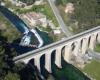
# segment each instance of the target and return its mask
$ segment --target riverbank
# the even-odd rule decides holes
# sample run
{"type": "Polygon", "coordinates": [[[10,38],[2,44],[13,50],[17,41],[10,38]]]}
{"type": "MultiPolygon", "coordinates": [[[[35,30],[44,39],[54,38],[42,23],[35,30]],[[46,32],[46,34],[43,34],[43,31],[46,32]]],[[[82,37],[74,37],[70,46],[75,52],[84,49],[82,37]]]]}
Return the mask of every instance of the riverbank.
{"type": "Polygon", "coordinates": [[[13,26],[15,25],[12,25],[10,21],[7,19],[6,19],[4,15],[0,12],[0,31],[1,35],[5,37],[5,39],[6,37],[8,41],[11,42],[12,42],[17,39],[21,37],[21,35],[19,31],[13,26]]]}
{"type": "Polygon", "coordinates": [[[82,70],[84,72],[88,74],[86,75],[88,75],[94,79],[95,80],[100,80],[100,62],[95,60],[93,60],[85,66],[82,70]]]}
{"type": "Polygon", "coordinates": [[[58,69],[53,69],[54,71],[53,70],[54,73],[53,74],[55,78],[55,80],[90,80],[87,76],[82,73],[84,72],[82,72],[78,69],[72,65],[65,62],[62,62],[63,64],[61,69],[57,68],[58,69]]]}
{"type": "MultiPolygon", "coordinates": [[[[26,24],[16,15],[10,11],[6,8],[2,6],[0,6],[0,10],[5,17],[14,25],[14,29],[16,27],[20,32],[20,33],[24,34],[24,37],[26,35],[30,32],[30,28],[26,25],[28,24],[26,24]]],[[[23,45],[25,41],[25,43],[29,42],[30,43],[31,42],[31,45],[33,44],[34,45],[32,42],[35,42],[35,40],[37,45],[37,40],[40,41],[40,40],[39,40],[41,36],[41,40],[44,40],[42,41],[44,42],[41,41],[39,47],[41,47],[45,45],[49,44],[53,42],[52,39],[51,40],[47,33],[41,31],[40,32],[37,28],[36,31],[33,36],[33,34],[30,34],[28,37],[26,36],[25,39],[22,40],[24,40],[23,43],[23,45]],[[34,36],[34,39],[31,37],[34,36]],[[35,35],[38,34],[38,36],[35,35]],[[28,39],[30,38],[30,40],[28,39]],[[33,41],[29,41],[31,40],[33,41]],[[40,37],[39,36],[40,34],[40,37]]],[[[31,48],[27,50],[29,51],[24,50],[24,51],[21,51],[22,48],[22,50],[26,48],[23,47],[30,48],[28,47],[30,46],[24,46],[22,47],[21,45],[18,45],[20,42],[20,41],[16,43],[18,44],[9,44],[11,48],[12,47],[13,47],[18,50],[18,52],[22,54],[22,52],[24,53],[30,51],[28,50],[32,50],[32,47],[30,47],[31,48]]]]}

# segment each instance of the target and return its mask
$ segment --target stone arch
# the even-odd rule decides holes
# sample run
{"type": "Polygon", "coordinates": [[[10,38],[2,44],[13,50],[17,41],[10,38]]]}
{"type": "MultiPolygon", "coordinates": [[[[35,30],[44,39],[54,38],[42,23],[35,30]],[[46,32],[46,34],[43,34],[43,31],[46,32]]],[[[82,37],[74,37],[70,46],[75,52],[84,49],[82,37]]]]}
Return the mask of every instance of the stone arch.
{"type": "Polygon", "coordinates": [[[60,46],[56,48],[55,55],[55,63],[58,68],[61,68],[62,66],[61,61],[62,63],[62,55],[63,47],[65,46],[60,46]]]}
{"type": "Polygon", "coordinates": [[[75,43],[77,42],[73,42],[71,45],[71,51],[74,51],[75,47],[75,43]]]}
{"type": "Polygon", "coordinates": [[[31,63],[35,65],[34,60],[34,58],[33,58],[31,59],[30,59],[28,63],[31,63]]]}
{"type": "Polygon", "coordinates": [[[56,51],[57,50],[53,50],[51,54],[51,64],[54,64],[55,61],[56,51]]]}
{"type": "Polygon", "coordinates": [[[96,38],[97,43],[99,43],[100,45],[100,32],[98,32],[96,38]]]}
{"type": "Polygon", "coordinates": [[[64,58],[65,52],[65,47],[67,46],[63,46],[62,51],[62,60],[64,58]]]}
{"type": "Polygon", "coordinates": [[[45,68],[45,54],[43,54],[40,58],[40,65],[41,73],[43,76],[47,76],[44,74],[47,72],[45,68]]]}
{"type": "Polygon", "coordinates": [[[55,62],[56,50],[53,50],[52,54],[51,52],[51,63],[52,73],[54,71],[55,63],[55,62]]]}
{"type": "Polygon", "coordinates": [[[89,48],[91,37],[92,36],[89,36],[88,41],[88,46],[89,48]]]}
{"type": "Polygon", "coordinates": [[[96,43],[98,40],[98,34],[97,32],[96,39],[96,43]]]}
{"type": "Polygon", "coordinates": [[[37,68],[37,70],[38,70],[37,66],[35,64],[35,59],[33,57],[32,60],[31,58],[27,64],[31,66],[32,68],[33,66],[33,69],[37,68]]]}
{"type": "Polygon", "coordinates": [[[72,51],[73,56],[78,56],[79,53],[81,53],[83,40],[80,38],[78,39],[72,43],[71,47],[72,47],[71,51],[72,51]]]}
{"type": "Polygon", "coordinates": [[[84,39],[81,39],[80,44],[81,42],[80,47],[82,50],[83,40],[84,39]]]}

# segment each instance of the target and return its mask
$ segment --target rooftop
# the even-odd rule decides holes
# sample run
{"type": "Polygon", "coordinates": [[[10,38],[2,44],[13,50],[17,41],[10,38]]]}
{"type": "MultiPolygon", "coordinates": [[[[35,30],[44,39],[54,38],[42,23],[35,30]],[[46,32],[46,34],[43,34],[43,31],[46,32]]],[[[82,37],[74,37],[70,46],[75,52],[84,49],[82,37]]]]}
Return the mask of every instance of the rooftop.
{"type": "Polygon", "coordinates": [[[46,16],[41,13],[31,12],[25,14],[28,18],[32,19],[31,18],[37,19],[35,20],[40,19],[46,17],[46,16]]]}

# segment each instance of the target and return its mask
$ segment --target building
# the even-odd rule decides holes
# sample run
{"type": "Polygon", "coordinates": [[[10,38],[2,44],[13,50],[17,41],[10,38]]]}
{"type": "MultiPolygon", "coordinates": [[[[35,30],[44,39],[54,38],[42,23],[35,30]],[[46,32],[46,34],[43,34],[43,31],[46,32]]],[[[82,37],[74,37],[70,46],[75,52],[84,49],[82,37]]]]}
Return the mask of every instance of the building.
{"type": "Polygon", "coordinates": [[[66,13],[73,13],[74,9],[74,5],[72,3],[68,3],[67,5],[66,3],[65,12],[66,13]]]}
{"type": "Polygon", "coordinates": [[[47,26],[47,21],[46,16],[41,13],[31,12],[25,14],[21,14],[21,17],[24,17],[22,18],[30,24],[28,25],[35,26],[40,26],[38,25],[45,27],[47,26]]]}
{"type": "Polygon", "coordinates": [[[39,5],[44,1],[42,0],[36,0],[34,4],[35,5],[39,5]]]}
{"type": "Polygon", "coordinates": [[[61,30],[54,29],[56,30],[53,30],[54,35],[58,35],[61,34],[61,30]]]}

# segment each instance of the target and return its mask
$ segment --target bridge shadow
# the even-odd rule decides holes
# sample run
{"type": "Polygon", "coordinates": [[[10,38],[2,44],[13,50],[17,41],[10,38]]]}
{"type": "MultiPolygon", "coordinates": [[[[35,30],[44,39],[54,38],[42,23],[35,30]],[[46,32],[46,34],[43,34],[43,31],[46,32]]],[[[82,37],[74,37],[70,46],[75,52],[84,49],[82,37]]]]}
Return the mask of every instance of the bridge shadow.
{"type": "Polygon", "coordinates": [[[45,77],[46,80],[47,78],[49,74],[49,73],[45,68],[45,54],[41,56],[40,61],[41,74],[42,75],[45,77]]]}
{"type": "MultiPolygon", "coordinates": [[[[61,61],[62,68],[58,68],[55,64],[55,53],[56,55],[55,51],[54,51],[51,56],[51,60],[52,64],[51,63],[52,67],[52,74],[50,75],[53,75],[55,79],[56,80],[91,80],[85,75],[84,74],[84,73],[74,66],[73,65],[66,62],[65,61],[63,58],[63,55],[62,53],[61,61]]],[[[63,48],[64,49],[63,47],[62,52],[63,53],[63,48]]]]}
{"type": "Polygon", "coordinates": [[[68,63],[64,61],[63,56],[61,60],[62,68],[58,68],[55,63],[55,56],[56,52],[54,50],[51,55],[51,63],[52,73],[49,73],[45,68],[45,54],[41,56],[43,57],[40,58],[41,73],[45,78],[46,79],[48,79],[49,76],[51,76],[55,79],[53,80],[90,80],[87,76],[82,73],[84,72],[82,72],[77,68],[71,64],[68,63]]]}
{"type": "Polygon", "coordinates": [[[63,66],[62,64],[62,69],[60,69],[54,66],[53,67],[52,75],[55,77],[55,80],[90,80],[87,76],[82,73],[84,72],[82,72],[78,69],[72,65],[68,63],[67,63],[64,61],[62,62],[63,66]]]}
{"type": "MultiPolygon", "coordinates": [[[[49,76],[53,76],[51,72],[50,74],[45,68],[45,54],[41,56],[40,61],[41,73],[45,78],[47,80],[49,76]]],[[[53,51],[51,57],[51,68],[54,61],[55,55],[55,53],[54,55],[55,51],[53,51]]]]}
{"type": "Polygon", "coordinates": [[[52,73],[49,73],[45,68],[45,54],[41,56],[40,61],[41,73],[39,72],[37,68],[34,64],[34,59],[31,59],[25,68],[20,71],[21,77],[22,77],[21,80],[38,80],[36,79],[43,80],[47,80],[49,76],[51,76],[55,79],[53,80],[90,80],[87,76],[82,73],[84,72],[82,72],[77,68],[71,64],[68,63],[64,61],[63,56],[61,60],[62,68],[58,68],[55,64],[55,54],[56,54],[54,50],[51,55],[51,63],[52,73]]]}

